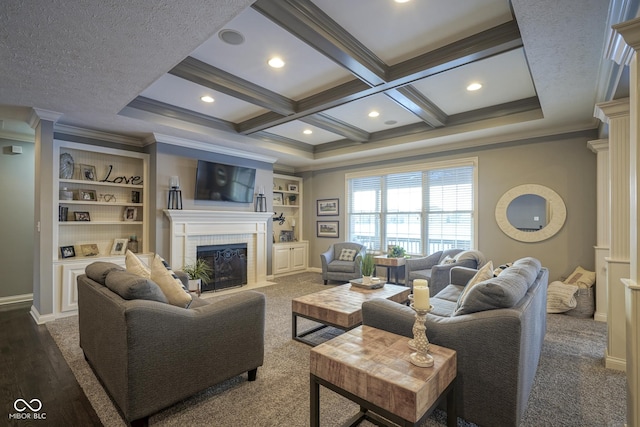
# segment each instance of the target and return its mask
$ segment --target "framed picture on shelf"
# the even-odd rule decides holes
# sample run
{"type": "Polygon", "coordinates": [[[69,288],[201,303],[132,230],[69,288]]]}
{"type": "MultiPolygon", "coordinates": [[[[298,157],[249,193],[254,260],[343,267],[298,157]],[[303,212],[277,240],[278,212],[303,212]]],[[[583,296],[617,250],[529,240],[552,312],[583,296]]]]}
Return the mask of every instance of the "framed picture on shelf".
{"type": "Polygon", "coordinates": [[[87,222],[91,221],[90,217],[90,213],[86,211],[75,211],[74,213],[74,217],[75,221],[83,221],[87,222]]]}
{"type": "Polygon", "coordinates": [[[298,186],[297,184],[288,184],[288,191],[293,192],[297,192],[299,191],[298,186]]]}
{"type": "Polygon", "coordinates": [[[339,238],[339,221],[317,221],[317,237],[339,238]]]}
{"type": "Polygon", "coordinates": [[[61,254],[61,258],[71,258],[76,256],[74,246],[63,246],[61,247],[60,248],[61,254]]]}
{"type": "Polygon", "coordinates": [[[78,200],[83,201],[97,201],[97,197],[96,192],[95,190],[84,190],[80,189],[82,190],[78,190],[78,200]]]}
{"type": "Polygon", "coordinates": [[[124,210],[123,219],[126,221],[136,221],[137,219],[137,207],[126,207],[124,210]]]}
{"type": "Polygon", "coordinates": [[[96,171],[95,166],[91,165],[81,164],[80,166],[82,179],[90,181],[96,181],[96,171]]]}
{"type": "Polygon", "coordinates": [[[114,243],[111,250],[111,255],[123,255],[125,254],[127,249],[128,239],[124,238],[126,239],[114,239],[114,243]]]}
{"type": "Polygon", "coordinates": [[[274,192],[273,195],[273,205],[283,205],[284,203],[284,197],[283,193],[279,192],[274,192]]]}
{"type": "Polygon", "coordinates": [[[131,193],[131,202],[134,203],[140,203],[141,198],[141,194],[140,191],[134,190],[131,193]]]}
{"type": "Polygon", "coordinates": [[[88,257],[95,256],[99,255],[99,250],[97,244],[93,243],[94,244],[85,244],[81,245],[81,251],[83,256],[88,257]]]}
{"type": "Polygon", "coordinates": [[[339,198],[335,198],[331,199],[317,199],[317,216],[332,216],[339,215],[339,198]]]}

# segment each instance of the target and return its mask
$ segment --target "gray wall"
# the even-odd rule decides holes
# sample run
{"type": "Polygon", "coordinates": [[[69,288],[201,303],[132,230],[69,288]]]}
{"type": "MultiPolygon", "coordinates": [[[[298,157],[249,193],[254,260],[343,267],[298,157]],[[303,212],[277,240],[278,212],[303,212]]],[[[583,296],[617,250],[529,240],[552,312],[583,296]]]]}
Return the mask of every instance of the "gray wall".
{"type": "Polygon", "coordinates": [[[537,257],[550,271],[550,280],[556,280],[569,275],[577,265],[594,271],[594,246],[596,242],[596,156],[586,146],[588,140],[596,137],[574,136],[570,138],[499,145],[454,153],[413,157],[410,161],[397,161],[381,162],[355,167],[304,173],[305,207],[304,233],[310,240],[310,267],[320,268],[320,254],[333,243],[345,239],[345,199],[345,173],[366,170],[378,170],[390,167],[467,157],[478,157],[478,237],[477,248],[497,265],[526,256],[537,257]],[[520,184],[539,184],[549,187],[561,196],[567,206],[567,221],[558,234],[543,242],[531,243],[518,242],[503,234],[495,220],[495,207],[498,200],[508,190],[520,184]],[[316,234],[315,228],[317,219],[335,219],[316,216],[315,200],[336,197],[340,199],[340,239],[315,238],[316,234]]]}
{"type": "Polygon", "coordinates": [[[0,216],[3,224],[0,230],[0,259],[2,263],[3,278],[0,287],[0,298],[11,296],[29,294],[33,293],[33,284],[34,254],[33,250],[34,238],[34,206],[35,176],[34,143],[20,142],[0,139],[0,174],[3,184],[0,188],[0,216]],[[11,154],[11,145],[22,147],[23,154],[11,154]]]}

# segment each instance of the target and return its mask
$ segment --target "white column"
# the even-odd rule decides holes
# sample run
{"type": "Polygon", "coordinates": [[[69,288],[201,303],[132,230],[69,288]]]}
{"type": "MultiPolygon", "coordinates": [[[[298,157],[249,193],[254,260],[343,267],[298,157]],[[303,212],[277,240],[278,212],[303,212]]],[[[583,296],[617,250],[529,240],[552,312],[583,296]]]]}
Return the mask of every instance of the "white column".
{"type": "Polygon", "coordinates": [[[640,167],[639,141],[640,133],[640,99],[638,92],[640,85],[640,73],[638,65],[637,53],[640,48],[640,17],[633,20],[618,24],[613,27],[623,37],[625,41],[634,51],[629,73],[630,87],[630,141],[629,154],[630,160],[629,181],[630,207],[629,211],[630,259],[630,279],[623,280],[626,290],[625,297],[626,331],[627,411],[627,425],[631,427],[640,427],[640,287],[638,281],[640,262],[638,251],[638,243],[640,239],[640,226],[637,211],[640,194],[640,184],[638,174],[640,167]]]}
{"type": "Polygon", "coordinates": [[[597,321],[606,322],[608,310],[608,281],[607,264],[606,260],[609,256],[610,232],[610,205],[609,182],[609,146],[608,139],[598,139],[600,140],[589,141],[588,146],[597,156],[597,239],[595,248],[595,260],[596,282],[595,288],[596,298],[596,304],[594,318],[597,321]]]}
{"type": "Polygon", "coordinates": [[[58,195],[58,190],[53,188],[54,176],[53,177],[54,163],[60,161],[53,158],[53,143],[54,123],[62,115],[51,111],[37,109],[33,109],[29,123],[35,131],[35,196],[34,211],[35,215],[33,290],[34,297],[31,314],[38,324],[53,319],[54,298],[53,293],[53,254],[57,252],[57,248],[53,249],[53,231],[57,217],[57,201],[54,203],[54,195],[58,195]]]}
{"type": "Polygon", "coordinates": [[[629,173],[630,168],[629,153],[630,124],[629,111],[629,98],[599,104],[596,106],[606,117],[609,127],[609,152],[610,236],[610,251],[606,261],[608,292],[607,298],[608,302],[607,316],[608,332],[608,341],[606,359],[606,366],[613,369],[626,370],[626,349],[625,288],[620,279],[628,278],[630,265],[629,256],[629,221],[630,206],[629,173]]]}

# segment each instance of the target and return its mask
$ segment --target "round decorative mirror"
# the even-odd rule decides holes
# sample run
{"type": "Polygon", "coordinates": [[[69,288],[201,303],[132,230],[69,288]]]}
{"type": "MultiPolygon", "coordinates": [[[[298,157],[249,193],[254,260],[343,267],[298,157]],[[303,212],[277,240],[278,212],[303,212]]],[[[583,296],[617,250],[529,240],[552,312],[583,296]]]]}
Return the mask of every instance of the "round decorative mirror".
{"type": "Polygon", "coordinates": [[[556,234],[562,227],[566,219],[566,207],[561,197],[554,191],[545,186],[534,184],[525,184],[510,189],[500,198],[496,206],[495,215],[498,225],[505,234],[516,240],[524,242],[537,242],[545,240],[556,234]]]}

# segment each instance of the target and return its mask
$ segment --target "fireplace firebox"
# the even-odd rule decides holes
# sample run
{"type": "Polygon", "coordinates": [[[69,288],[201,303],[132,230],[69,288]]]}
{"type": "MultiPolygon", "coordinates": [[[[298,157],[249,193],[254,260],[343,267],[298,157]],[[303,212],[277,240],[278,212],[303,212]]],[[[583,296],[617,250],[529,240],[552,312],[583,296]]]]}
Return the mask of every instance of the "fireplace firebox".
{"type": "Polygon", "coordinates": [[[210,282],[202,283],[201,288],[202,292],[211,291],[216,291],[229,288],[242,286],[247,284],[247,244],[232,244],[197,246],[197,259],[204,259],[212,270],[211,278],[210,282]]]}

